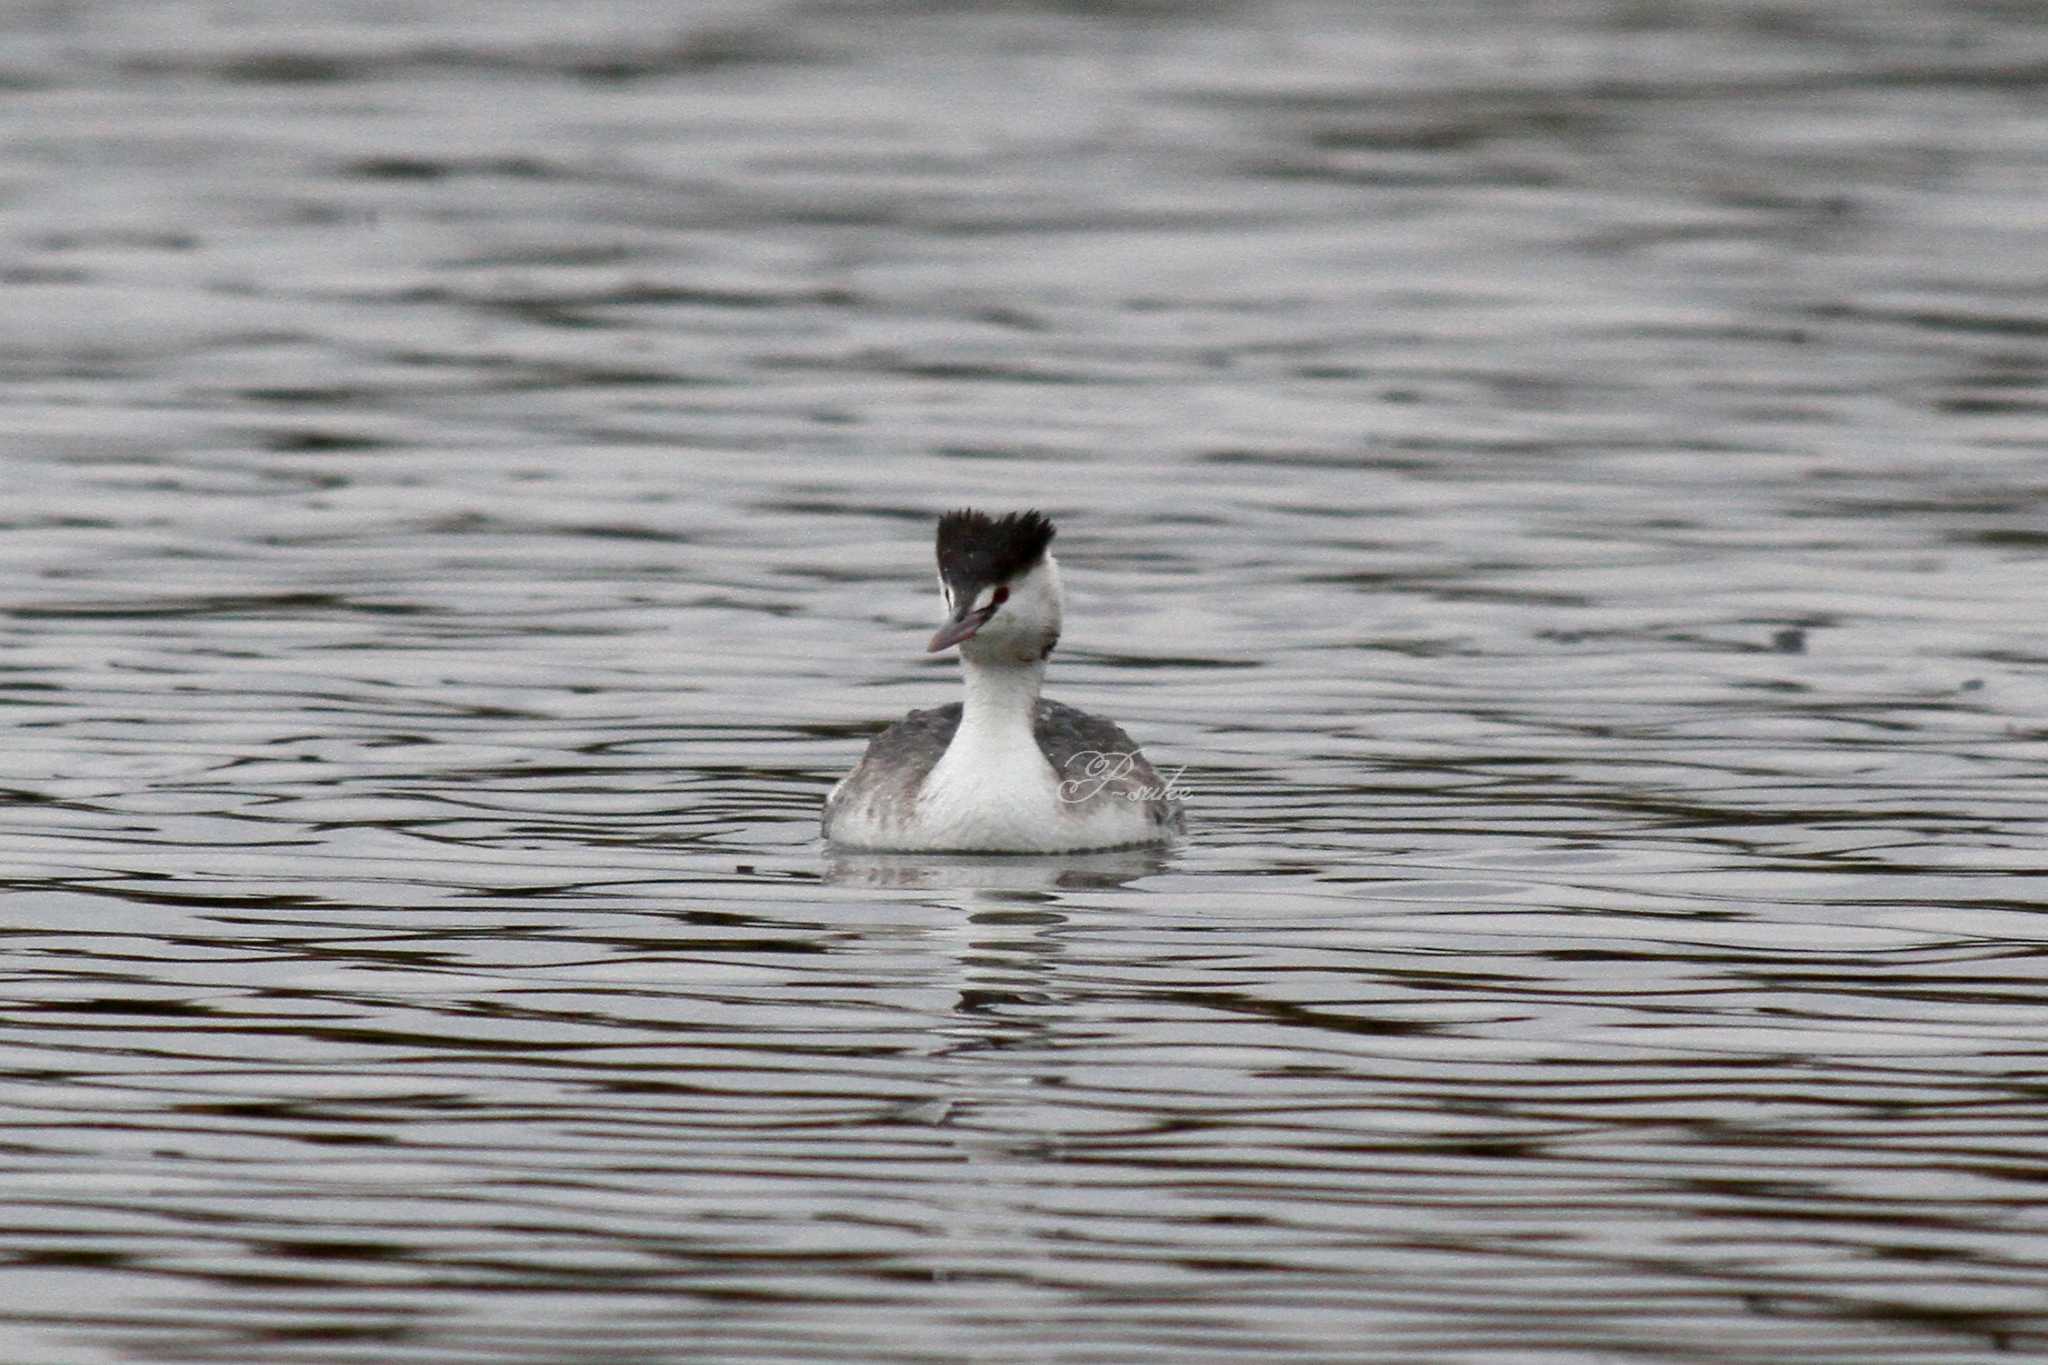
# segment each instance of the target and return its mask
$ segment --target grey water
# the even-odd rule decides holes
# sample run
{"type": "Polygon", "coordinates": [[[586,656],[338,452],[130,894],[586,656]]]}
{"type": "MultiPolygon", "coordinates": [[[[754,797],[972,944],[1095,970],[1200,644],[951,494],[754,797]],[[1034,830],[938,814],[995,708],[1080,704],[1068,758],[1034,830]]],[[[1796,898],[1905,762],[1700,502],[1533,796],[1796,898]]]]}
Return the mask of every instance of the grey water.
{"type": "Polygon", "coordinates": [[[106,4],[45,0],[0,15],[0,1243],[0,1359],[27,1365],[773,1361],[1958,1362],[2048,1355],[2048,31],[2034,6],[1981,0],[1657,0],[599,4],[482,0],[106,4]],[[1072,602],[1050,695],[1116,717],[1187,790],[1191,835],[1172,851],[1052,860],[835,856],[815,834],[822,794],[886,720],[955,696],[953,664],[921,653],[936,618],[930,519],[957,504],[1051,512],[1072,602]]]}

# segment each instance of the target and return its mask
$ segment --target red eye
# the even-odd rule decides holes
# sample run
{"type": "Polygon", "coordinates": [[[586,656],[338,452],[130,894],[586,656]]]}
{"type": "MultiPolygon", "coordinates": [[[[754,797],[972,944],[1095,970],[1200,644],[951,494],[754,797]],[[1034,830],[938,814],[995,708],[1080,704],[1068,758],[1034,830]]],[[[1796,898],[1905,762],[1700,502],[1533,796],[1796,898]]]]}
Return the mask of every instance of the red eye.
{"type": "Polygon", "coordinates": [[[1008,600],[1009,593],[1006,586],[998,586],[993,593],[991,600],[991,607],[999,606],[1008,600]]]}

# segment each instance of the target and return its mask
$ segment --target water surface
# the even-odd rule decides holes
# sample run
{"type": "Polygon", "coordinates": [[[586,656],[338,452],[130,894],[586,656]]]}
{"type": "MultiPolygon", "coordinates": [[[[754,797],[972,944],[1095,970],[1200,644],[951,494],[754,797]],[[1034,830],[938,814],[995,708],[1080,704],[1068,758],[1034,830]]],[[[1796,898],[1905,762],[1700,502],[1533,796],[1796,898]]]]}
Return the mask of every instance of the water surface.
{"type": "Polygon", "coordinates": [[[5,21],[0,392],[10,433],[0,514],[0,866],[6,904],[0,1357],[40,1362],[910,1361],[1957,1362],[2048,1351],[2047,691],[2041,610],[2048,485],[2048,42],[2027,7],[1888,1],[991,6],[388,4],[25,8],[5,21]],[[1191,839],[1172,853],[1045,860],[837,856],[816,842],[817,805],[875,727],[958,686],[931,658],[930,517],[962,502],[1052,512],[1072,601],[1052,695],[1117,717],[1190,789],[1191,839]]]}

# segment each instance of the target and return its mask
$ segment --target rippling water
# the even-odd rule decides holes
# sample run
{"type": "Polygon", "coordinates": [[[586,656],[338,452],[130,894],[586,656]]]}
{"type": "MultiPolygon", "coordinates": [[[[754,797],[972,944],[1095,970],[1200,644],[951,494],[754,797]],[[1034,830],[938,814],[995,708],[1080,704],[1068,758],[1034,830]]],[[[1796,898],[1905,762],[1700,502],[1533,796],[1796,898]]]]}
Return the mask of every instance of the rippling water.
{"type": "Polygon", "coordinates": [[[547,6],[530,2],[96,6],[53,1],[4,19],[0,468],[0,873],[6,884],[0,1358],[29,1362],[926,1361],[1935,1362],[2048,1353],[2048,674],[2041,602],[2048,547],[2048,36],[2030,6],[1888,0],[1313,4],[547,6]],[[1074,602],[1052,694],[1121,719],[1190,790],[1191,840],[1174,853],[1057,860],[832,857],[815,840],[818,802],[878,724],[957,687],[949,661],[928,659],[931,515],[961,502],[1052,511],[1074,602]]]}

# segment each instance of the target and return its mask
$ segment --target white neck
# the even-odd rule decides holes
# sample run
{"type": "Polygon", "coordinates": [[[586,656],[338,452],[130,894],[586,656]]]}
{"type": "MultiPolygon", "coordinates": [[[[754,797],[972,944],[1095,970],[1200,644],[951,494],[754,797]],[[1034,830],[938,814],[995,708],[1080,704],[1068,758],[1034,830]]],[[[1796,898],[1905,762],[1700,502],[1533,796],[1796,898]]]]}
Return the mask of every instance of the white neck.
{"type": "Polygon", "coordinates": [[[1060,828],[1057,778],[1036,741],[1034,723],[1045,663],[991,662],[962,658],[966,695],[961,722],[946,750],[927,778],[920,799],[920,819],[934,848],[1011,850],[1061,847],[1061,839],[1072,838],[1060,828]]]}
{"type": "Polygon", "coordinates": [[[1037,752],[1032,728],[1045,674],[1045,660],[1022,663],[978,660],[962,654],[963,675],[966,691],[962,721],[955,744],[970,733],[983,740],[1023,738],[1037,752]]]}

